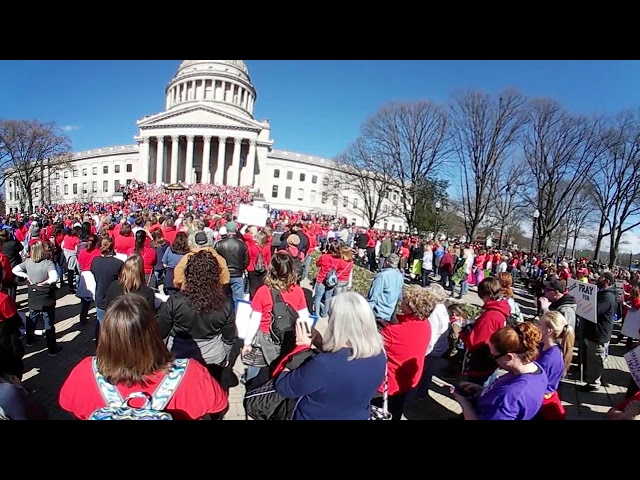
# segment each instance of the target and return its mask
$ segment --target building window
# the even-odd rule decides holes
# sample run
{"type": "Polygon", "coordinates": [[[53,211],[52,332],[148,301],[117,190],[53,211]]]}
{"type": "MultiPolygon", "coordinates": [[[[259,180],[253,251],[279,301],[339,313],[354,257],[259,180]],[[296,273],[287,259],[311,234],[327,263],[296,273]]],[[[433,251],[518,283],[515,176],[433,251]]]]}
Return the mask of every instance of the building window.
{"type": "Polygon", "coordinates": [[[120,173],[120,165],[115,165],[114,168],[114,172],[116,173],[120,173]]]}
{"type": "Polygon", "coordinates": [[[98,173],[98,168],[94,166],[93,168],[92,166],[92,175],[97,175],[98,173]]]}
{"type": "Polygon", "coordinates": [[[321,198],[321,202],[324,204],[328,203],[327,202],[328,196],[326,192],[323,192],[321,198]]]}
{"type": "Polygon", "coordinates": [[[34,188],[33,193],[34,197],[38,197],[39,195],[39,190],[36,186],[36,188],[34,188]]]}
{"type": "Polygon", "coordinates": [[[114,192],[118,192],[120,186],[120,182],[119,180],[115,180],[114,183],[114,192]]]}
{"type": "Polygon", "coordinates": [[[280,176],[280,171],[279,169],[275,169],[274,172],[274,178],[279,178],[280,176]]]}
{"type": "Polygon", "coordinates": [[[126,164],[126,172],[131,173],[132,171],[132,164],[128,163],[130,164],[126,164]]]}
{"type": "Polygon", "coordinates": [[[68,195],[69,193],[69,188],[68,184],[65,184],[64,187],[64,195],[68,195]]]}
{"type": "Polygon", "coordinates": [[[63,175],[65,179],[69,178],[69,173],[68,171],[64,171],[64,175],[63,175]]]}
{"type": "Polygon", "coordinates": [[[287,180],[292,180],[293,178],[293,172],[291,171],[287,171],[287,180]]]}
{"type": "Polygon", "coordinates": [[[383,226],[383,230],[387,231],[388,229],[388,224],[386,221],[383,226]]]}
{"type": "Polygon", "coordinates": [[[79,184],[75,183],[73,185],[73,194],[76,195],[77,195],[78,191],[78,185],[79,184]]]}
{"type": "Polygon", "coordinates": [[[272,190],[271,198],[277,198],[278,196],[278,185],[273,185],[272,190]]]}
{"type": "Polygon", "coordinates": [[[353,208],[357,208],[358,206],[358,198],[354,198],[353,201],[353,208]]]}
{"type": "Polygon", "coordinates": [[[303,201],[304,199],[304,189],[300,188],[299,190],[298,188],[298,199],[299,201],[303,201]]]}
{"type": "Polygon", "coordinates": [[[313,184],[317,184],[318,178],[316,175],[313,175],[312,178],[312,182],[313,184]]]}
{"type": "Polygon", "coordinates": [[[133,180],[132,179],[128,179],[127,178],[126,183],[127,186],[131,184],[133,180]]]}
{"type": "Polygon", "coordinates": [[[310,193],[310,201],[311,203],[315,203],[316,201],[316,191],[312,190],[310,193]]]}
{"type": "Polygon", "coordinates": [[[83,168],[82,171],[82,176],[87,176],[88,173],[88,169],[87,168],[83,168]]]}
{"type": "Polygon", "coordinates": [[[93,181],[92,184],[92,193],[98,193],[98,183],[97,181],[93,181]]]}
{"type": "Polygon", "coordinates": [[[391,230],[392,232],[395,231],[395,224],[392,224],[391,226],[391,230]]]}
{"type": "Polygon", "coordinates": [[[9,187],[12,188],[13,188],[13,183],[11,180],[9,183],[9,187]]]}
{"type": "Polygon", "coordinates": [[[333,198],[332,202],[333,206],[337,206],[338,204],[338,195],[334,195],[333,198]]]}
{"type": "Polygon", "coordinates": [[[348,205],[348,197],[344,196],[343,199],[343,207],[347,207],[348,205]]]}
{"type": "Polygon", "coordinates": [[[76,178],[80,175],[79,174],[78,169],[73,169],[73,177],[76,178]]]}
{"type": "Polygon", "coordinates": [[[103,192],[106,193],[108,192],[108,181],[103,181],[103,192]]]}
{"type": "Polygon", "coordinates": [[[306,177],[305,173],[300,173],[300,182],[304,182],[306,178],[306,177]]]}
{"type": "Polygon", "coordinates": [[[286,187],[285,192],[285,199],[291,199],[291,187],[286,187]]]}
{"type": "Polygon", "coordinates": [[[60,178],[60,174],[61,173],[57,172],[55,174],[55,180],[59,180],[60,178]]]}
{"type": "Polygon", "coordinates": [[[55,188],[55,195],[56,197],[59,196],[60,192],[59,194],[59,185],[56,185],[55,188]]]}
{"type": "Polygon", "coordinates": [[[87,182],[83,182],[82,185],[82,192],[83,194],[87,194],[88,192],[88,186],[87,182]]]}
{"type": "Polygon", "coordinates": [[[9,196],[10,201],[13,201],[13,192],[11,192],[10,191],[9,196]]]}
{"type": "Polygon", "coordinates": [[[392,201],[395,202],[397,201],[397,195],[394,193],[392,197],[392,201]]]}
{"type": "Polygon", "coordinates": [[[324,178],[323,179],[323,186],[328,186],[329,184],[329,179],[330,178],[326,177],[324,178]]]}
{"type": "Polygon", "coordinates": [[[108,170],[109,170],[108,166],[104,165],[106,166],[103,166],[103,174],[108,174],[108,170]]]}

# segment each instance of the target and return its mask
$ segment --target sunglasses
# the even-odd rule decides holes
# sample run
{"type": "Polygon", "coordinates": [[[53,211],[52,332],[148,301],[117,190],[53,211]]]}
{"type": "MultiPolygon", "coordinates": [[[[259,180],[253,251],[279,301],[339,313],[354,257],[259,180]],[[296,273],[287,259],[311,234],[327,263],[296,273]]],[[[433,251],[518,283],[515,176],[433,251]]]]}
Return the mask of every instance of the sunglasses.
{"type": "Polygon", "coordinates": [[[491,355],[491,358],[495,361],[496,361],[501,358],[505,356],[511,352],[506,352],[508,353],[503,353],[496,355],[491,355]]]}

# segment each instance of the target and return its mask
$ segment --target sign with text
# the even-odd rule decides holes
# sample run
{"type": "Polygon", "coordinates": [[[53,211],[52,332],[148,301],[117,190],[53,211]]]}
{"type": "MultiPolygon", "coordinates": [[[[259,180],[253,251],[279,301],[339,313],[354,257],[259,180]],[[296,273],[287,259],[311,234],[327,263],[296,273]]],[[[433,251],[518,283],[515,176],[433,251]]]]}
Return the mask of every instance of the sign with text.
{"type": "Polygon", "coordinates": [[[630,373],[636,383],[640,388],[640,346],[628,352],[624,356],[625,360],[627,363],[630,373]]]}
{"type": "Polygon", "coordinates": [[[620,333],[624,336],[636,339],[640,339],[640,310],[630,308],[626,316],[620,333]]]}
{"type": "Polygon", "coordinates": [[[619,279],[615,281],[616,290],[618,295],[618,298],[622,301],[624,298],[624,280],[619,280],[619,279]]]}
{"type": "Polygon", "coordinates": [[[594,323],[597,323],[597,287],[593,284],[578,281],[572,278],[568,279],[568,293],[575,298],[577,304],[576,315],[594,323]]]}

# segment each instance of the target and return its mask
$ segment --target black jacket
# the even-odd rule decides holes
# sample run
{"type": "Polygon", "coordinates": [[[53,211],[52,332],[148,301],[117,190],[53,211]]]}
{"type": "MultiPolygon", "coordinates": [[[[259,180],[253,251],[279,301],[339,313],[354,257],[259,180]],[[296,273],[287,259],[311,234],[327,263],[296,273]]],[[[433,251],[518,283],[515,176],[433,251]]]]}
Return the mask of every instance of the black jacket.
{"type": "Polygon", "coordinates": [[[584,338],[593,342],[600,344],[604,344],[610,341],[612,334],[614,321],[614,317],[617,307],[617,294],[615,285],[602,290],[597,293],[597,324],[587,320],[583,320],[584,328],[583,332],[584,338]]]}
{"type": "Polygon", "coordinates": [[[171,336],[184,339],[205,340],[212,339],[220,335],[224,344],[233,345],[237,335],[234,304],[230,298],[225,297],[224,302],[221,306],[208,313],[201,313],[195,310],[186,296],[178,292],[161,305],[158,314],[158,322],[161,338],[171,336]]]}
{"type": "Polygon", "coordinates": [[[234,234],[222,239],[215,244],[214,249],[226,260],[231,279],[232,278],[237,278],[242,276],[249,263],[249,258],[248,249],[246,243],[237,238],[234,234]]]}
{"type": "Polygon", "coordinates": [[[306,234],[301,230],[296,231],[298,232],[289,231],[282,235],[281,240],[281,245],[280,243],[281,248],[287,248],[287,238],[291,235],[296,235],[299,237],[300,241],[299,245],[297,245],[298,250],[306,255],[308,254],[309,240],[306,234]]]}

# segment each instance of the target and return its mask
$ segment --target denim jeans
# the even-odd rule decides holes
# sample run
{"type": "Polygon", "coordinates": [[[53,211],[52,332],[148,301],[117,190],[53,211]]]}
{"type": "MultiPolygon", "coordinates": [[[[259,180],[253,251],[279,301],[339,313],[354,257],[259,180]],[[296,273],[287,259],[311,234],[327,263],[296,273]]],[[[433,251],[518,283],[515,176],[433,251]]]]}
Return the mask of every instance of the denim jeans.
{"type": "Polygon", "coordinates": [[[240,276],[241,277],[235,277],[230,279],[230,286],[232,294],[232,298],[235,300],[242,300],[244,297],[245,284],[244,277],[240,276]]]}
{"type": "Polygon", "coordinates": [[[433,270],[427,270],[423,269],[422,272],[422,285],[423,287],[427,287],[430,285],[431,281],[429,277],[431,275],[432,271],[433,270]]]}
{"type": "Polygon", "coordinates": [[[96,307],[96,318],[97,320],[95,330],[95,336],[96,344],[98,341],[100,329],[100,326],[104,319],[106,310],[96,307]]]}
{"type": "Polygon", "coordinates": [[[316,283],[315,289],[314,308],[314,313],[320,317],[326,317],[328,314],[328,308],[332,297],[334,293],[335,287],[333,288],[327,289],[323,283],[316,283]]]}
{"type": "MultiPolygon", "coordinates": [[[[460,296],[457,298],[462,298],[468,292],[469,286],[468,282],[465,280],[463,280],[460,285],[460,296]]],[[[451,297],[454,297],[458,285],[451,283],[452,288],[451,297]]]]}
{"type": "Polygon", "coordinates": [[[308,276],[311,264],[312,258],[312,253],[314,252],[309,252],[305,258],[303,265],[302,279],[306,279],[308,276]]]}

